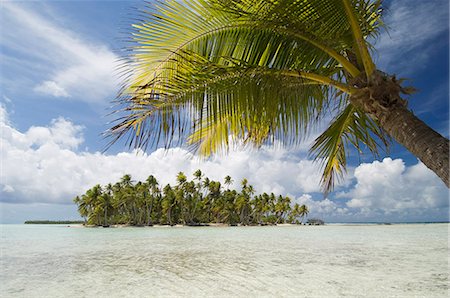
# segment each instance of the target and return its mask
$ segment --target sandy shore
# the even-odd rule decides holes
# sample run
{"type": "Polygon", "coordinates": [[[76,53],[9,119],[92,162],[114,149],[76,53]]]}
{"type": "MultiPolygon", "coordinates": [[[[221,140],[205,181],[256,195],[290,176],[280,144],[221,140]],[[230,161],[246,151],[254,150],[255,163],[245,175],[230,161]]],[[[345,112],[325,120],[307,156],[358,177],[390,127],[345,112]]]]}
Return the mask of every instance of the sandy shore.
{"type": "MultiPolygon", "coordinates": [[[[105,228],[128,228],[126,227],[138,228],[186,228],[209,227],[233,227],[229,225],[222,223],[211,223],[207,224],[203,223],[199,225],[185,225],[179,224],[171,226],[169,225],[161,225],[157,224],[150,226],[135,226],[126,224],[112,225],[105,228]]],[[[247,225],[249,226],[241,225],[236,225],[239,227],[259,227],[263,226],[284,227],[298,226],[302,226],[305,224],[296,224],[282,223],[284,224],[264,225],[247,225]]],[[[67,227],[76,228],[84,228],[82,227],[91,228],[104,228],[103,226],[88,225],[76,224],[72,224],[67,227]]]]}

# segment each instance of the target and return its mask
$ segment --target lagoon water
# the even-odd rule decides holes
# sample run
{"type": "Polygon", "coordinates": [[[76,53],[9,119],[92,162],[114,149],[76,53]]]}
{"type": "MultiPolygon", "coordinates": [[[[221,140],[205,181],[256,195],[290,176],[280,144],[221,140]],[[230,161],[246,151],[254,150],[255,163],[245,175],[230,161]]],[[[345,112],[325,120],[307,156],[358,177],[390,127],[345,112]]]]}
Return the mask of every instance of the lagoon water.
{"type": "Polygon", "coordinates": [[[315,226],[258,227],[110,228],[72,228],[62,225],[1,225],[0,297],[356,297],[449,297],[448,238],[448,224],[400,224],[396,225],[337,225],[315,226]]]}

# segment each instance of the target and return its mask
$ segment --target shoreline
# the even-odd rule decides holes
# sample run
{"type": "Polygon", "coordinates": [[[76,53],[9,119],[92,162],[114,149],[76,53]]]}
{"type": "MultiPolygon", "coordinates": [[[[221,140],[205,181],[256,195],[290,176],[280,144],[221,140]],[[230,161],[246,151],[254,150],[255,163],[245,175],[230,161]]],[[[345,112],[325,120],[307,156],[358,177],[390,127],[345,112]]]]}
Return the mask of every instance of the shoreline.
{"type": "Polygon", "coordinates": [[[162,225],[158,224],[147,226],[149,225],[140,226],[125,224],[119,224],[104,226],[78,224],[67,225],[67,227],[80,228],[138,228],[191,228],[214,227],[222,228],[227,227],[278,227],[301,226],[310,226],[307,224],[291,224],[287,223],[279,224],[252,225],[232,225],[220,223],[211,223],[207,224],[203,223],[198,225],[185,225],[181,224],[171,225],[162,225]]]}
{"type": "Polygon", "coordinates": [[[119,224],[109,225],[108,226],[86,225],[83,223],[73,222],[75,223],[54,223],[50,224],[46,223],[45,224],[37,223],[22,223],[25,225],[46,225],[50,226],[52,225],[79,228],[129,228],[127,227],[136,228],[181,228],[192,227],[194,228],[205,227],[277,227],[309,226],[319,226],[323,225],[332,226],[385,226],[412,225],[421,225],[444,224],[450,224],[450,222],[332,222],[321,224],[310,224],[306,223],[298,224],[287,223],[277,224],[262,224],[240,225],[242,224],[231,225],[223,223],[203,223],[192,225],[185,225],[181,224],[171,225],[166,224],[142,225],[119,224]]]}
{"type": "Polygon", "coordinates": [[[141,228],[197,228],[214,227],[218,228],[237,227],[284,227],[307,226],[352,226],[356,227],[369,226],[386,226],[413,225],[449,224],[450,222],[419,222],[403,223],[400,222],[396,223],[326,223],[322,225],[305,224],[291,224],[287,223],[281,224],[254,225],[239,225],[231,226],[227,224],[217,223],[206,224],[198,225],[184,225],[180,224],[174,225],[161,225],[157,224],[150,226],[137,226],[125,224],[111,225],[107,227],[90,225],[78,224],[74,224],[66,225],[66,227],[75,228],[141,228]]]}

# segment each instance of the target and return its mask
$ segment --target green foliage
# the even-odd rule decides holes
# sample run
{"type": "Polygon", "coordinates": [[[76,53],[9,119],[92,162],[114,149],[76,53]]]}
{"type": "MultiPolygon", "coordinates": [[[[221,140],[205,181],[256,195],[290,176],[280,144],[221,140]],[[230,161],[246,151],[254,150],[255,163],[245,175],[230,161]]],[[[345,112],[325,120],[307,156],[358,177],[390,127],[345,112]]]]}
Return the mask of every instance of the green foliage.
{"type": "Polygon", "coordinates": [[[54,221],[50,220],[28,220],[23,223],[25,224],[80,224],[85,223],[82,221],[64,220],[58,220],[54,221]]]}
{"type": "Polygon", "coordinates": [[[177,185],[173,187],[168,183],[165,187],[160,186],[156,178],[152,175],[144,182],[133,182],[130,175],[123,176],[119,182],[104,186],[96,185],[81,196],[77,196],[74,200],[82,217],[86,218],[87,224],[96,225],[126,224],[139,226],[156,224],[169,225],[181,224],[188,225],[197,225],[207,223],[223,223],[231,225],[246,225],[292,223],[301,223],[309,211],[305,205],[300,206],[296,204],[291,206],[291,198],[264,193],[256,196],[253,186],[248,183],[247,179],[242,179],[240,192],[228,188],[232,181],[231,176],[226,176],[224,180],[225,190],[219,181],[213,181],[203,175],[198,169],[193,175],[193,180],[189,180],[185,174],[181,172],[177,174],[177,185]]]}
{"type": "Polygon", "coordinates": [[[381,137],[381,144],[387,144],[383,131],[372,121],[350,104],[349,99],[355,87],[351,82],[355,79],[373,73],[374,67],[369,51],[370,45],[364,40],[369,36],[376,36],[381,25],[381,0],[310,0],[306,1],[274,0],[166,0],[144,10],[142,21],[133,25],[132,44],[124,66],[124,84],[119,96],[117,112],[121,113],[118,123],[110,129],[111,143],[126,136],[128,145],[143,148],[164,144],[167,148],[175,140],[188,143],[193,149],[206,156],[218,151],[225,151],[238,143],[260,146],[278,140],[288,145],[295,145],[308,135],[312,127],[331,110],[338,116],[315,144],[311,153],[325,164],[322,184],[325,192],[331,190],[336,179],[343,175],[346,165],[346,145],[364,144],[374,153],[378,148],[374,138],[381,137]]]}

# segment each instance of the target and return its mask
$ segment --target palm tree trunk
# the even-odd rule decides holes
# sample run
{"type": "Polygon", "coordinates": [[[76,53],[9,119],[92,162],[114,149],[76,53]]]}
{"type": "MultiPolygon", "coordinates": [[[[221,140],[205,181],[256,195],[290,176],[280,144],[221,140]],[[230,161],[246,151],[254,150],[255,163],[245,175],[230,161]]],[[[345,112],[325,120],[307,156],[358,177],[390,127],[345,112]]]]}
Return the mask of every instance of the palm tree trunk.
{"type": "Polygon", "coordinates": [[[172,211],[171,208],[171,206],[168,210],[167,216],[168,218],[169,225],[172,226],[171,211],[172,211]]]}
{"type": "Polygon", "coordinates": [[[365,82],[358,81],[354,83],[360,90],[352,95],[350,100],[354,105],[370,115],[390,136],[407,149],[418,158],[429,168],[438,175],[447,186],[450,187],[449,170],[449,140],[441,135],[415,116],[406,106],[406,101],[400,97],[400,93],[407,93],[400,85],[396,79],[377,71],[373,76],[369,86],[364,86],[365,82]]]}
{"type": "Polygon", "coordinates": [[[153,199],[152,197],[151,203],[148,209],[148,220],[147,224],[148,226],[152,225],[152,220],[151,216],[153,205],[153,199]]]}
{"type": "Polygon", "coordinates": [[[429,168],[438,175],[449,188],[449,140],[435,131],[417,117],[405,107],[400,106],[381,112],[378,121],[381,126],[389,135],[406,148],[417,157],[429,168]]]}

